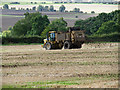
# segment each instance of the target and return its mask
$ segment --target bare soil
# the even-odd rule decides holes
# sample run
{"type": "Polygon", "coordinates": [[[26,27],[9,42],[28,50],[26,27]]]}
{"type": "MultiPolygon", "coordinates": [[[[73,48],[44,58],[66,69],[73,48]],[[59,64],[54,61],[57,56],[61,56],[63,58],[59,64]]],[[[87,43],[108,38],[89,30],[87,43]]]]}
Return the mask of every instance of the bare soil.
{"type": "MultiPolygon", "coordinates": [[[[50,21],[52,21],[58,18],[59,18],[63,17],[68,24],[69,28],[70,27],[74,26],[74,24],[77,20],[82,19],[87,19],[87,18],[96,16],[99,14],[84,14],[80,13],[68,12],[39,12],[43,14],[41,15],[47,15],[50,21]],[[78,18],[75,17],[78,16],[78,18]]],[[[3,9],[2,11],[2,15],[4,16],[1,16],[2,20],[2,31],[5,30],[6,30],[10,27],[8,26],[14,26],[15,23],[19,20],[25,18],[21,16],[24,16],[24,13],[28,12],[30,13],[34,13],[37,11],[31,10],[32,11],[22,10],[9,10],[3,9]]]]}
{"type": "Polygon", "coordinates": [[[60,87],[73,88],[82,88],[80,87],[87,88],[118,88],[118,77],[115,77],[115,75],[118,75],[118,43],[98,43],[94,44],[90,43],[92,44],[83,44],[83,47],[80,49],[74,49],[64,50],[66,49],[58,50],[47,50],[43,49],[40,45],[25,45],[7,46],[3,46],[2,49],[3,54],[2,57],[2,70],[3,74],[2,76],[3,82],[2,80],[3,85],[26,85],[27,82],[36,82],[55,81],[71,81],[79,83],[77,84],[79,85],[74,84],[68,85],[51,84],[52,87],[57,87],[62,88],[60,87]]]}

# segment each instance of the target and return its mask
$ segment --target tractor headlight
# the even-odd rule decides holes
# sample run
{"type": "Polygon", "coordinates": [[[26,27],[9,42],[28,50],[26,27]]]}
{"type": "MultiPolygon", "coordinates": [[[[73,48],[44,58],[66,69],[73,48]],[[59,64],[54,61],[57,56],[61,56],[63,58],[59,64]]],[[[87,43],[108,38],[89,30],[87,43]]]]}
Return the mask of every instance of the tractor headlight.
{"type": "Polygon", "coordinates": [[[44,45],[47,41],[47,39],[44,39],[44,45]]]}

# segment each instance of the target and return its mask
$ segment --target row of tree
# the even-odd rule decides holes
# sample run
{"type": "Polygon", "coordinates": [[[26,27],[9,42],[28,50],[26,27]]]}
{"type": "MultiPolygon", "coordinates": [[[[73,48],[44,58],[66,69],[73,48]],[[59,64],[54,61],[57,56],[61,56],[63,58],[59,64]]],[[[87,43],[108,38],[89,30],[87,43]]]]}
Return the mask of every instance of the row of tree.
{"type": "MultiPolygon", "coordinates": [[[[27,37],[42,36],[40,37],[44,38],[46,37],[46,33],[50,31],[66,31],[68,30],[67,23],[63,18],[57,19],[51,22],[49,20],[47,16],[47,15],[42,16],[41,13],[37,12],[35,13],[25,13],[25,18],[20,20],[11,28],[7,31],[5,31],[2,33],[4,37],[27,37]]],[[[113,12],[106,14],[108,13],[102,13],[100,14],[96,17],[92,17],[85,20],[80,20],[76,21],[75,26],[76,27],[80,27],[82,31],[83,30],[86,30],[86,34],[89,36],[94,36],[95,38],[99,36],[101,37],[97,39],[99,39],[104,37],[109,39],[110,38],[112,38],[112,40],[110,41],[115,41],[112,37],[112,34],[116,39],[120,34],[120,10],[117,10],[113,12]],[[106,35],[108,36],[105,36],[106,35]],[[109,36],[110,34],[110,37],[109,36]]],[[[118,39],[117,41],[119,41],[118,39]]]]}
{"type": "Polygon", "coordinates": [[[8,31],[4,31],[3,34],[3,36],[11,37],[15,37],[28,36],[37,36],[35,35],[45,37],[47,32],[52,30],[61,31],[66,31],[67,29],[67,24],[66,20],[65,22],[63,18],[57,19],[53,21],[52,20],[51,24],[47,16],[47,15],[42,16],[41,13],[38,12],[34,13],[28,13],[28,12],[24,14],[25,16],[25,18],[18,21],[13,27],[13,28],[10,27],[8,31]]]}
{"type": "MultiPolygon", "coordinates": [[[[49,11],[53,12],[57,10],[54,9],[54,6],[52,4],[49,8],[49,6],[45,6],[45,7],[41,5],[40,4],[37,8],[37,11],[49,11]]],[[[36,10],[36,7],[34,7],[34,10],[36,10]]]]}
{"type": "Polygon", "coordinates": [[[115,10],[117,11],[114,11],[110,13],[106,14],[108,13],[102,13],[100,14],[96,17],[91,17],[85,20],[80,20],[76,21],[75,26],[75,27],[79,27],[84,30],[86,30],[86,34],[91,35],[93,35],[98,34],[96,35],[101,34],[99,35],[104,34],[106,34],[116,32],[120,32],[120,10],[115,10]]]}
{"type": "MultiPolygon", "coordinates": [[[[54,9],[54,6],[52,4],[49,8],[49,6],[45,6],[45,7],[41,5],[40,5],[36,8],[37,7],[33,7],[31,10],[44,11],[49,11],[53,12],[57,10],[54,9]]],[[[60,13],[61,12],[64,12],[66,8],[64,5],[61,5],[59,8],[60,13]]],[[[3,7],[3,9],[9,9],[8,3],[7,5],[6,3],[3,7]]],[[[15,7],[14,7],[10,9],[15,9],[15,7]]],[[[26,10],[30,10],[28,7],[26,10]]]]}
{"type": "MultiPolygon", "coordinates": [[[[55,10],[53,5],[49,6],[45,6],[39,5],[38,7],[34,6],[34,8],[33,6],[31,10],[31,8],[26,8],[27,11],[32,10],[41,11],[39,12],[43,11],[56,12],[58,10],[55,10]]],[[[58,11],[61,12],[68,12],[66,9],[67,8],[63,5],[60,6],[58,11]]],[[[82,13],[84,12],[79,10],[81,9],[77,8],[75,8],[71,11],[70,12],[77,12],[82,13]]],[[[3,7],[3,9],[9,9],[9,7],[6,3],[3,7]]],[[[24,8],[20,8],[17,10],[26,10],[24,8]]],[[[10,8],[16,10],[16,8],[14,7],[12,7],[10,8]]],[[[96,13],[93,11],[91,11],[91,13],[96,13]]]]}
{"type": "Polygon", "coordinates": [[[37,35],[41,35],[41,33],[46,27],[47,26],[48,26],[50,22],[47,16],[47,15],[42,16],[41,13],[37,12],[38,13],[33,13],[29,14],[31,13],[27,13],[23,14],[26,16],[24,17],[26,18],[22,19],[15,24],[11,32],[12,35],[15,36],[22,36],[20,35],[25,36],[32,35],[30,36],[37,35]]]}

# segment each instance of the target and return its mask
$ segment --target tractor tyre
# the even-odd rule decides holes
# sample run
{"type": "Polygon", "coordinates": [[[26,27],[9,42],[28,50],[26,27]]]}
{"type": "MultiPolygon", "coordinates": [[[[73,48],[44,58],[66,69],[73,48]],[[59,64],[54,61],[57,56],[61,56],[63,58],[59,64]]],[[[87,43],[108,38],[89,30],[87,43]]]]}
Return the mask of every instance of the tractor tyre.
{"type": "Polygon", "coordinates": [[[64,44],[64,49],[71,49],[71,42],[67,41],[65,41],[64,44]]]}
{"type": "Polygon", "coordinates": [[[79,48],[82,48],[82,44],[80,44],[76,46],[79,48]]]}
{"type": "Polygon", "coordinates": [[[47,50],[51,50],[52,48],[52,47],[51,43],[47,42],[45,48],[47,50]]]}

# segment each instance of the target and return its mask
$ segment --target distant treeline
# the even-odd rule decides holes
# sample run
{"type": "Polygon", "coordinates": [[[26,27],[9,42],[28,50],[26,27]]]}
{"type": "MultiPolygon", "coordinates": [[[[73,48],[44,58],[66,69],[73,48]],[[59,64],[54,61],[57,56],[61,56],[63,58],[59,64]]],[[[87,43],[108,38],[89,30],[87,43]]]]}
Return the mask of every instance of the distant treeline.
{"type": "Polygon", "coordinates": [[[20,2],[12,2],[9,4],[20,4],[20,2]]]}
{"type": "Polygon", "coordinates": [[[80,2],[55,2],[53,3],[58,4],[62,3],[60,4],[64,3],[62,4],[71,3],[77,3],[90,4],[96,3],[101,4],[120,4],[120,2],[114,1],[116,2],[82,2],[78,1],[80,2]]]}
{"type": "MultiPolygon", "coordinates": [[[[9,28],[7,31],[3,31],[2,34],[3,39],[2,43],[4,44],[11,43],[42,43],[44,38],[46,38],[46,36],[47,32],[52,31],[62,31],[66,32],[68,30],[67,23],[63,18],[57,19],[51,22],[49,20],[47,15],[41,15],[41,13],[37,12],[35,13],[25,13],[25,18],[18,21],[14,26],[9,28]]],[[[85,20],[77,20],[75,24],[75,27],[78,27],[82,29],[80,30],[85,30],[86,32],[87,40],[91,42],[101,42],[99,41],[106,42],[120,42],[120,38],[119,40],[120,34],[120,10],[117,10],[113,12],[106,14],[108,13],[102,13],[95,17],[92,17],[85,20]]]]}
{"type": "MultiPolygon", "coordinates": [[[[82,13],[84,12],[79,9],[81,8],[74,8],[74,9],[70,11],[66,10],[66,7],[63,5],[62,4],[59,8],[59,10],[55,10],[53,5],[47,6],[40,5],[37,7],[35,6],[31,8],[25,8],[27,9],[23,8],[18,8],[19,11],[22,10],[20,11],[24,10],[31,11],[32,10],[42,12],[75,12],[82,13]]],[[[9,5],[7,4],[6,3],[3,7],[3,9],[8,9],[12,9],[16,10],[16,7],[13,7],[9,8],[9,5]]],[[[91,11],[91,13],[96,13],[93,11],[91,11]]],[[[14,3],[16,3],[15,1],[14,3]]],[[[87,13],[86,11],[85,13],[87,13]]]]}

